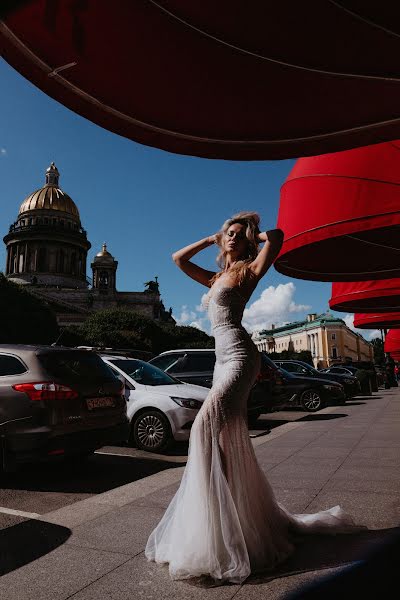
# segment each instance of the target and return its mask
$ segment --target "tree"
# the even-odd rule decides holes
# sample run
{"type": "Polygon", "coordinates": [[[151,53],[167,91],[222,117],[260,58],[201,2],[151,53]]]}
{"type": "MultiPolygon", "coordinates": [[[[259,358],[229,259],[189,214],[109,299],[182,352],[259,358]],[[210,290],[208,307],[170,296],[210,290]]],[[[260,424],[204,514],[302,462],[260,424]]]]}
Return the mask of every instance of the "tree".
{"type": "Polygon", "coordinates": [[[59,329],[55,315],[48,304],[41,299],[35,297],[21,285],[12,282],[7,279],[4,274],[0,273],[0,343],[49,344],[55,342],[59,334],[59,329]]]}
{"type": "Polygon", "coordinates": [[[372,338],[371,342],[373,346],[374,354],[374,362],[379,365],[384,365],[385,361],[385,357],[384,348],[383,342],[381,338],[378,337],[373,339],[372,338]]]}
{"type": "Polygon", "coordinates": [[[166,322],[159,322],[132,311],[121,309],[110,309],[99,311],[90,316],[81,328],[80,333],[75,329],[69,328],[65,339],[80,339],[80,345],[101,346],[106,347],[142,350],[146,350],[158,354],[166,350],[187,347],[214,347],[213,339],[204,332],[194,327],[179,326],[166,322]]]}
{"type": "Polygon", "coordinates": [[[295,351],[288,350],[284,350],[281,352],[274,352],[267,354],[271,360],[297,360],[302,361],[314,366],[311,352],[309,350],[295,351]]]}

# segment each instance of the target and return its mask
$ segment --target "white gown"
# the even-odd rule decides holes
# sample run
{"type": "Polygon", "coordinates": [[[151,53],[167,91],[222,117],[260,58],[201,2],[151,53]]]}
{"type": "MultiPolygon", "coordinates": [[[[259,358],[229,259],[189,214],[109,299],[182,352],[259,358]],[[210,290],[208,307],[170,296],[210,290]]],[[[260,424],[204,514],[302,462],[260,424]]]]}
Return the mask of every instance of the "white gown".
{"type": "Polygon", "coordinates": [[[260,353],[241,323],[245,302],[236,288],[223,286],[218,279],[208,294],[208,310],[215,338],[216,362],[212,387],[192,426],[187,463],[180,486],[161,520],[149,537],[145,552],[147,559],[160,563],[168,563],[171,578],[180,579],[208,575],[220,582],[242,583],[251,573],[270,570],[287,558],[293,551],[293,533],[345,533],[359,529],[349,515],[345,514],[339,506],[314,514],[292,515],[277,502],[271,487],[256,458],[247,427],[247,400],[260,368],[260,353]]]}

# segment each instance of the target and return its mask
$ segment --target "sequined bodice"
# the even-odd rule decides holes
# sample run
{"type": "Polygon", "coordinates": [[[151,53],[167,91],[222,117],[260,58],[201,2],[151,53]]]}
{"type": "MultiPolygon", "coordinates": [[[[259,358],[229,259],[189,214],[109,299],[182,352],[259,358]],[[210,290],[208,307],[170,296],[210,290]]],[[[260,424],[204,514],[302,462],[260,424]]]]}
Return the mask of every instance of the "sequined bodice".
{"type": "Polygon", "coordinates": [[[214,329],[221,326],[225,326],[242,327],[241,324],[246,301],[240,294],[237,288],[214,284],[208,293],[204,301],[204,305],[208,308],[208,313],[212,328],[214,329]]]}

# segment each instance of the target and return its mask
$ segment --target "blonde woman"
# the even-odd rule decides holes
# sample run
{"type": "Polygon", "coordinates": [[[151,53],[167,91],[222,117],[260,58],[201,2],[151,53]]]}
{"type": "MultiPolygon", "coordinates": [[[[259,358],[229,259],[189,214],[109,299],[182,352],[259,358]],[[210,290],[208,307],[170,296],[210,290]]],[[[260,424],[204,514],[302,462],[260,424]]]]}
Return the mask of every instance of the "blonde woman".
{"type": "Polygon", "coordinates": [[[312,515],[292,515],[278,504],[264,473],[258,464],[248,432],[246,417],[247,398],[260,370],[260,355],[250,336],[241,324],[244,309],[258,283],[279,254],[283,240],[283,232],[279,230],[259,232],[259,215],[253,212],[242,212],[225,221],[219,233],[198,241],[174,253],[173,261],[190,277],[209,288],[206,299],[215,342],[216,362],[212,387],[192,426],[187,465],[179,488],[160,522],[149,538],[146,548],[147,559],[168,564],[171,577],[177,579],[208,575],[218,582],[242,583],[251,573],[273,569],[293,552],[293,533],[333,533],[353,531],[356,527],[350,517],[337,507],[312,515]],[[220,249],[217,261],[221,269],[217,272],[206,270],[190,261],[195,254],[215,243],[220,249]],[[259,243],[265,244],[259,251],[259,243]]]}

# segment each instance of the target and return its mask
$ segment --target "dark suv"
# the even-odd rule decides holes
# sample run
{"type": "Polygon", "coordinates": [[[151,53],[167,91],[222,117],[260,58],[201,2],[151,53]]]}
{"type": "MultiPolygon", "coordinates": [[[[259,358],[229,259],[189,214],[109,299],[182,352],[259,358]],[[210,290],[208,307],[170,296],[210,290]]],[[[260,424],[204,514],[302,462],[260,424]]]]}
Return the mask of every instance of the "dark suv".
{"type": "Polygon", "coordinates": [[[105,445],[123,442],[128,439],[129,427],[126,412],[126,405],[121,383],[99,356],[91,351],[49,346],[29,345],[10,345],[0,344],[0,467],[7,471],[14,469],[18,463],[30,462],[60,456],[86,456],[105,445]]]}
{"type": "Polygon", "coordinates": [[[275,364],[289,372],[299,376],[314,377],[321,379],[324,379],[337,382],[343,385],[345,393],[347,399],[350,399],[361,393],[361,388],[359,380],[354,375],[337,373],[326,373],[316,369],[304,361],[292,360],[274,360],[275,364]]]}
{"type": "MultiPolygon", "coordinates": [[[[214,349],[178,349],[164,352],[148,361],[150,363],[183,382],[200,385],[211,389],[216,358],[214,349]]],[[[268,376],[264,376],[261,372],[259,377],[252,389],[248,403],[248,419],[249,425],[254,424],[260,415],[265,412],[266,397],[268,397],[270,384],[268,376]]]]}

